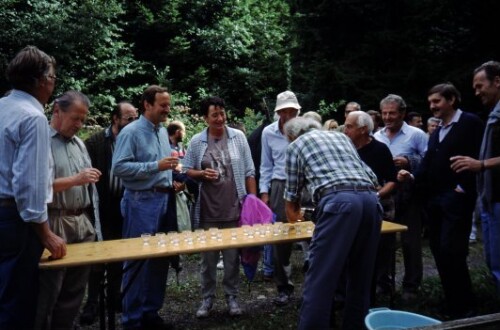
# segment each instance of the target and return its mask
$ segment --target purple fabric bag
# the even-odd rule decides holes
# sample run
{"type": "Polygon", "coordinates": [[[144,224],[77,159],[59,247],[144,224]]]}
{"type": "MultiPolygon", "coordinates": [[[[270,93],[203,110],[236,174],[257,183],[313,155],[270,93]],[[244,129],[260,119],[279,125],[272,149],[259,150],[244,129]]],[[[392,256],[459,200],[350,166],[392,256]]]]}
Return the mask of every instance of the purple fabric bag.
{"type": "MultiPolygon", "coordinates": [[[[269,207],[256,196],[250,194],[245,197],[242,207],[239,224],[240,226],[244,225],[265,224],[272,223],[273,219],[273,213],[269,207]]],[[[262,247],[241,248],[241,262],[246,276],[248,280],[248,286],[253,280],[257,269],[258,261],[259,261],[262,247]]],[[[250,286],[248,288],[250,291],[250,286]]]]}
{"type": "Polygon", "coordinates": [[[273,213],[270,208],[255,195],[250,194],[246,196],[243,202],[239,223],[240,226],[244,225],[265,224],[272,223],[273,217],[273,213]]]}

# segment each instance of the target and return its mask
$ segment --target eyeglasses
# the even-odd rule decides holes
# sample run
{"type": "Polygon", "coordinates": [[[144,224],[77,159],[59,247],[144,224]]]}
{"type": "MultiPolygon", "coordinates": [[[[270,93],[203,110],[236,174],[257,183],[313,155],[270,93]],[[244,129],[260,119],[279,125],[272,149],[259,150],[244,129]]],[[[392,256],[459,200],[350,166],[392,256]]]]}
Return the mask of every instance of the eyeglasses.
{"type": "Polygon", "coordinates": [[[46,75],[47,78],[51,78],[54,82],[55,81],[57,80],[57,76],[55,75],[50,74],[46,75]]]}
{"type": "Polygon", "coordinates": [[[138,117],[130,116],[132,117],[125,118],[123,118],[129,122],[129,123],[135,121],[137,118],[138,120],[138,117]]]}

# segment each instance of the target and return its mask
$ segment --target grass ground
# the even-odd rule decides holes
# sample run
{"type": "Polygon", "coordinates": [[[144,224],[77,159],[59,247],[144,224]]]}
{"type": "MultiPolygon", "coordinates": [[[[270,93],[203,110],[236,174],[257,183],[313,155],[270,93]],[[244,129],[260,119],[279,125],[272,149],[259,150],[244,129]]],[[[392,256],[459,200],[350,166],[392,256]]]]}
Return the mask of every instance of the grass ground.
{"type": "MultiPolygon", "coordinates": [[[[195,313],[200,303],[199,273],[198,271],[199,255],[183,256],[182,262],[183,270],[179,275],[179,285],[173,271],[169,274],[167,291],[164,305],[160,313],[166,320],[175,324],[176,329],[218,329],[222,330],[237,329],[243,330],[248,329],[296,329],[300,306],[300,295],[304,278],[302,270],[303,252],[297,249],[292,252],[292,279],[296,288],[295,294],[290,304],[283,307],[277,307],[271,302],[276,293],[274,284],[263,281],[261,273],[257,274],[255,280],[249,286],[242,271],[239,301],[245,310],[244,316],[232,317],[228,315],[222,289],[218,283],[217,301],[209,318],[201,320],[196,319],[195,313]]],[[[402,257],[399,249],[397,256],[396,292],[392,309],[406,310],[440,319],[444,317],[436,312],[442,303],[442,292],[432,256],[424,239],[424,278],[418,299],[413,304],[404,304],[400,298],[400,288],[402,273],[402,257]]],[[[478,308],[480,315],[500,312],[500,301],[496,295],[494,285],[483,260],[482,249],[482,244],[478,242],[470,246],[469,262],[473,284],[478,300],[478,308]]],[[[389,307],[390,302],[388,297],[378,297],[377,306],[384,306],[389,307]]],[[[91,326],[82,329],[98,329],[98,322],[91,326]]],[[[223,271],[218,271],[219,283],[222,279],[223,271]]],[[[116,325],[120,328],[118,314],[116,325]]]]}

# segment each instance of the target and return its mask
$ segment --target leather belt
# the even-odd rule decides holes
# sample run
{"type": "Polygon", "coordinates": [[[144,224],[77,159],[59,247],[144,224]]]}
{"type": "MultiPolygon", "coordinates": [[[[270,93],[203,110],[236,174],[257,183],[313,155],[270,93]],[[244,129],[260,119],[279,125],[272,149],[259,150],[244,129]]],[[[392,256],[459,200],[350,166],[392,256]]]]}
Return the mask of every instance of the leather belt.
{"type": "Polygon", "coordinates": [[[154,187],[150,189],[138,190],[133,190],[131,191],[142,192],[147,192],[164,193],[173,193],[175,192],[173,187],[154,187]]]}
{"type": "Polygon", "coordinates": [[[330,187],[329,187],[322,190],[319,194],[320,199],[329,194],[342,191],[370,191],[375,192],[377,191],[375,187],[366,185],[338,185],[330,187]]]}
{"type": "Polygon", "coordinates": [[[85,211],[85,209],[49,209],[48,212],[49,214],[57,216],[78,216],[82,215],[85,211]]]}
{"type": "Polygon", "coordinates": [[[16,202],[14,198],[1,198],[0,201],[0,207],[17,207],[17,206],[16,202]]]}
{"type": "Polygon", "coordinates": [[[175,192],[173,188],[174,187],[153,187],[151,190],[151,191],[161,193],[171,193],[175,192]]]}

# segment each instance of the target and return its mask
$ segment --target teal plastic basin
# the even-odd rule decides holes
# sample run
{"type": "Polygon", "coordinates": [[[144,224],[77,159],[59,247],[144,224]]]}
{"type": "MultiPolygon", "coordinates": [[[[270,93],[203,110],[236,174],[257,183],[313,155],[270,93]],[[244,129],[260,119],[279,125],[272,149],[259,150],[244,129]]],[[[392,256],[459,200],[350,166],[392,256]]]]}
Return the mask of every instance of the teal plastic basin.
{"type": "Polygon", "coordinates": [[[393,330],[406,329],[414,327],[426,326],[440,324],[440,321],[429,317],[413,313],[402,311],[386,309],[377,309],[370,312],[365,318],[365,325],[370,330],[393,330]]]}

